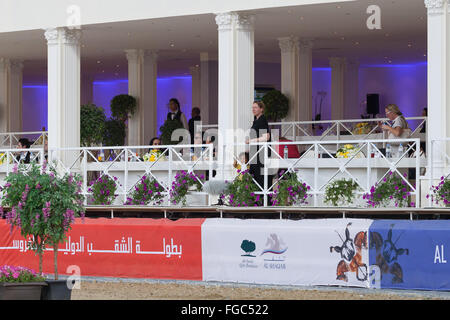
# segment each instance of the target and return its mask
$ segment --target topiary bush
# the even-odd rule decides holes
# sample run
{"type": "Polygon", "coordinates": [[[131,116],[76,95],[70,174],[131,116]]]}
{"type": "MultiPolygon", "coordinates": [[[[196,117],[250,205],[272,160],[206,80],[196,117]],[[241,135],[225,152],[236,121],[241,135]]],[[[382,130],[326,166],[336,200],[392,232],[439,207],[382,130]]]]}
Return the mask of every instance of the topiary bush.
{"type": "Polygon", "coordinates": [[[120,120],[124,122],[127,120],[129,115],[133,115],[135,112],[137,107],[137,103],[136,98],[130,95],[126,94],[119,94],[112,98],[110,106],[112,117],[120,120]]]}
{"type": "Polygon", "coordinates": [[[264,115],[265,115],[267,119],[271,120],[276,122],[277,120],[285,118],[288,114],[289,110],[289,100],[287,96],[277,90],[271,90],[263,96],[262,100],[265,105],[264,115]]]}
{"type": "Polygon", "coordinates": [[[175,130],[184,128],[180,120],[166,120],[163,125],[163,126],[160,127],[161,135],[161,140],[164,146],[165,145],[172,145],[177,144],[181,141],[181,137],[180,136],[180,140],[172,140],[172,135],[175,130]]]}
{"type": "Polygon", "coordinates": [[[96,145],[102,142],[104,138],[106,117],[103,108],[97,106],[93,104],[88,104],[86,105],[82,105],[80,109],[80,142],[81,146],[86,147],[96,145]]]}

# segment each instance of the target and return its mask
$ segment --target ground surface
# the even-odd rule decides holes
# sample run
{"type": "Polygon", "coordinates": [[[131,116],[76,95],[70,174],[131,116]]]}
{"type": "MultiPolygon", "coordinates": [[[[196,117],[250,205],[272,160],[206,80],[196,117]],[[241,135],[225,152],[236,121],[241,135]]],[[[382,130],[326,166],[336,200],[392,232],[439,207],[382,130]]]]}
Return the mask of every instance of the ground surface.
{"type": "Polygon", "coordinates": [[[90,280],[81,282],[81,289],[72,291],[72,300],[189,300],[304,300],[409,300],[450,299],[450,293],[427,292],[391,290],[379,290],[339,288],[326,287],[314,288],[275,287],[225,284],[208,284],[195,282],[189,283],[165,282],[148,282],[112,281],[104,280],[98,281],[90,280]]]}

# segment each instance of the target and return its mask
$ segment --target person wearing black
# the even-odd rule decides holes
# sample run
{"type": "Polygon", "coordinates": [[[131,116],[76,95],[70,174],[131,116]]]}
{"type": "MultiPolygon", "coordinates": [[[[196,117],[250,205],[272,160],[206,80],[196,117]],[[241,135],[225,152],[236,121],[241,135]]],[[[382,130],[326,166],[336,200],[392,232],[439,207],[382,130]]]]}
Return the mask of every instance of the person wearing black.
{"type": "MultiPolygon", "coordinates": [[[[427,108],[424,108],[422,111],[422,117],[427,117],[427,108]]],[[[420,132],[421,133],[426,133],[426,125],[424,124],[421,129],[420,132]]],[[[426,121],[428,121],[427,119],[426,121]]]]}
{"type": "Polygon", "coordinates": [[[196,107],[195,106],[192,110],[192,117],[189,121],[188,125],[191,139],[191,144],[194,144],[194,137],[196,133],[195,130],[195,122],[197,121],[201,121],[200,113],[200,109],[196,107]]]}
{"type": "Polygon", "coordinates": [[[167,120],[178,120],[182,123],[183,127],[187,130],[189,129],[185,115],[181,111],[180,105],[179,101],[175,98],[173,98],[169,100],[169,107],[170,111],[167,116],[167,120]]]}
{"type": "MultiPolygon", "coordinates": [[[[254,119],[250,134],[250,139],[246,141],[247,144],[254,143],[269,142],[271,138],[270,133],[268,122],[266,118],[263,113],[264,113],[265,104],[261,101],[254,101],[252,107],[252,112],[254,116],[254,119]]],[[[251,159],[259,150],[261,148],[258,146],[251,146],[249,158],[250,158],[250,170],[249,171],[260,186],[262,188],[264,188],[264,179],[263,170],[264,164],[260,160],[263,156],[262,151],[253,159],[251,159]]],[[[271,181],[271,176],[268,176],[268,187],[270,187],[271,181]]]]}
{"type": "MultiPolygon", "coordinates": [[[[17,162],[22,163],[29,164],[30,162],[30,157],[31,155],[29,151],[25,152],[26,151],[22,152],[16,157],[17,162]]],[[[17,148],[20,149],[29,149],[30,147],[30,143],[28,139],[26,138],[21,138],[19,140],[17,148]]]]}

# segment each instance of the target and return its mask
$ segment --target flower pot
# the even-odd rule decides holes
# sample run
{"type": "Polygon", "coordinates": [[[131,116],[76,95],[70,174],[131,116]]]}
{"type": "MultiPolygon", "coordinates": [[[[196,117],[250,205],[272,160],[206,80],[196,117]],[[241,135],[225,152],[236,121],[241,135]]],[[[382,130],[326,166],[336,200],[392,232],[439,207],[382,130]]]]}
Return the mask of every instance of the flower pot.
{"type": "Polygon", "coordinates": [[[69,288],[67,284],[67,280],[46,280],[47,286],[42,289],[41,298],[41,300],[70,300],[71,298],[71,288],[69,288]]]}
{"type": "Polygon", "coordinates": [[[41,292],[42,288],[48,285],[44,282],[27,282],[25,283],[0,283],[0,300],[41,300],[41,292]]]}

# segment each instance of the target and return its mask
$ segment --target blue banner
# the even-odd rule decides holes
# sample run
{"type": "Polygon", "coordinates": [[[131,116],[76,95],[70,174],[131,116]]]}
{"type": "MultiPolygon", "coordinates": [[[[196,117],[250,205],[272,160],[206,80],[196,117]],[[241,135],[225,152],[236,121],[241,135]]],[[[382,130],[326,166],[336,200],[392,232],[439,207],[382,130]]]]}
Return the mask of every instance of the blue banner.
{"type": "Polygon", "coordinates": [[[445,290],[450,290],[450,220],[418,220],[414,221],[400,220],[379,220],[373,222],[369,229],[369,243],[370,287],[401,289],[445,290]]]}

